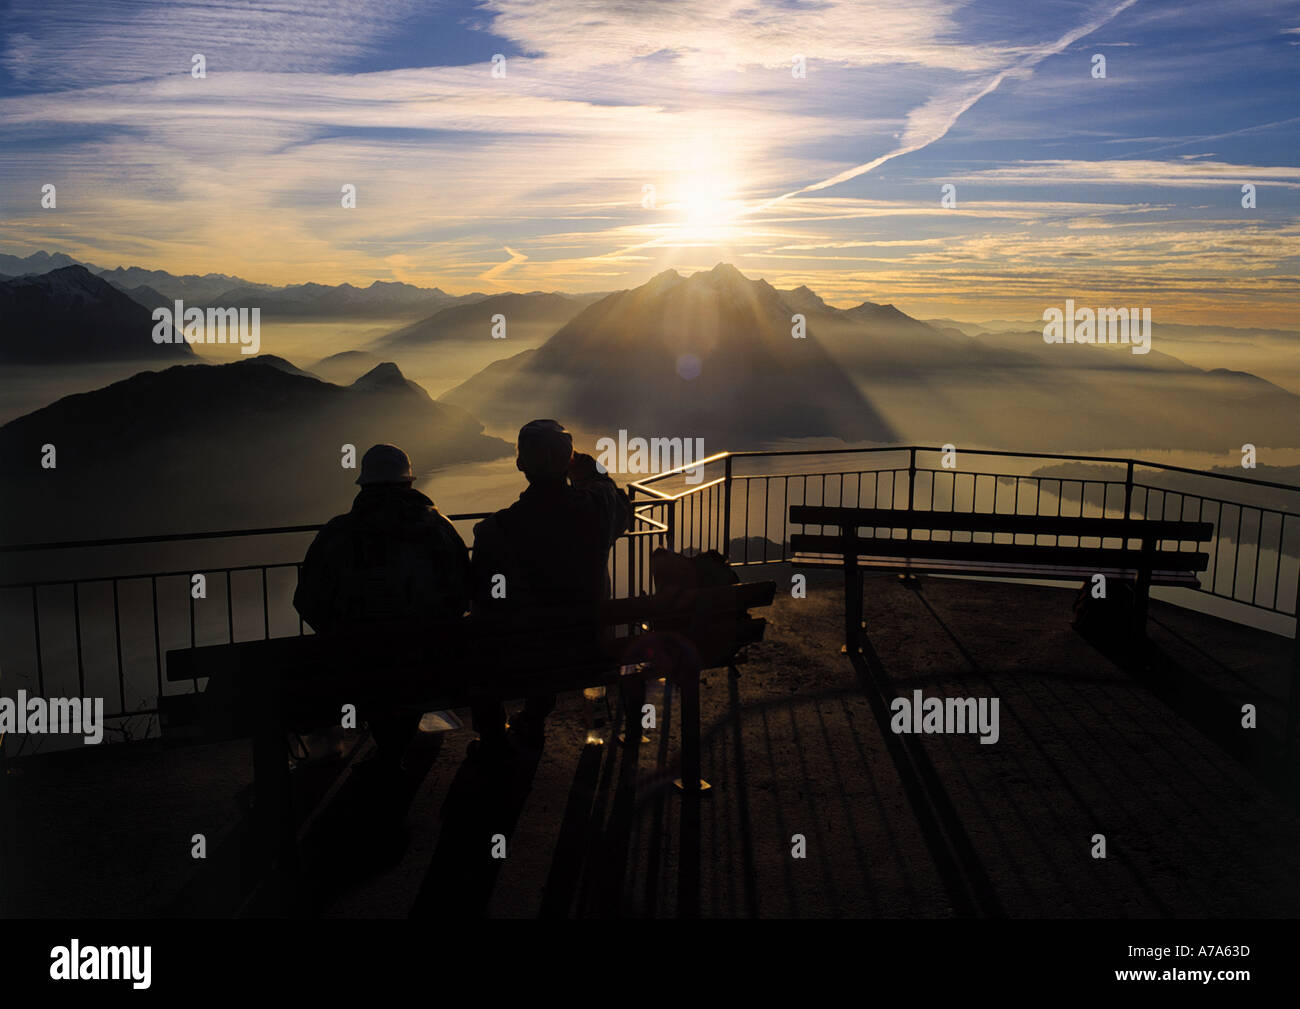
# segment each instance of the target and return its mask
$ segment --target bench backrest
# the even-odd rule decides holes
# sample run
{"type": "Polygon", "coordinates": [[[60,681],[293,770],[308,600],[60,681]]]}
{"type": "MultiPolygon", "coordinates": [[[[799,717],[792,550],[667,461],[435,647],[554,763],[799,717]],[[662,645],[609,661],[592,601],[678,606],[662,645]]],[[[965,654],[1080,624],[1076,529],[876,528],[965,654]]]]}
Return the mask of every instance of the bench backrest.
{"type": "Polygon", "coordinates": [[[916,531],[978,532],[1148,541],[1205,542],[1213,538],[1214,526],[1208,522],[1178,520],[971,513],[902,509],[856,508],[833,506],[791,505],[790,523],[837,528],[906,530],[909,536],[916,531]]]}
{"type": "Polygon", "coordinates": [[[410,680],[412,671],[426,674],[412,684],[415,691],[439,690],[458,697],[488,680],[506,690],[515,679],[541,690],[558,682],[576,682],[615,671],[633,638],[601,632],[608,628],[646,625],[683,634],[696,645],[704,669],[724,662],[740,647],[761,638],[764,620],[748,617],[748,608],[771,605],[776,583],[768,581],[689,590],[608,601],[595,608],[559,607],[499,615],[488,613],[455,620],[379,622],[337,633],[288,637],[175,650],[167,653],[167,680],[176,681],[273,669],[286,685],[298,681],[323,682],[331,678],[355,679],[364,670],[374,688],[394,691],[410,680]]]}

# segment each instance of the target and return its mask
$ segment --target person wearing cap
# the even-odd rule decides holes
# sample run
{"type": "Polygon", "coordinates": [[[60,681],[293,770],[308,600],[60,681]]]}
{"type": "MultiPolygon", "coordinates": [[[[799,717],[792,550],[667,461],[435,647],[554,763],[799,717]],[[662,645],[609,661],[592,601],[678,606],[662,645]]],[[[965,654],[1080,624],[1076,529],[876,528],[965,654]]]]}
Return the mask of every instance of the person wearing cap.
{"type": "MultiPolygon", "coordinates": [[[[573,452],[573,435],[553,419],[528,422],[518,433],[516,466],[529,482],[515,503],[480,522],[474,527],[473,580],[475,613],[507,614],[531,607],[594,606],[611,595],[607,567],[610,547],[631,524],[632,508],[628,497],[588,454],[573,452]]],[[[504,706],[494,702],[474,707],[474,725],[480,737],[471,747],[471,756],[489,762],[510,757],[504,706]]],[[[523,709],[509,720],[510,731],[520,743],[539,750],[544,740],[544,721],[556,704],[554,694],[528,698],[523,709]]]]}
{"type": "MultiPolygon", "coordinates": [[[[303,620],[319,633],[356,627],[369,622],[421,617],[433,620],[463,616],[470,602],[469,555],[461,536],[427,496],[414,488],[411,461],[403,450],[391,444],[378,444],[364,454],[357,483],[360,487],[349,513],[335,517],[318,532],[301,566],[293,603],[303,620]]],[[[403,752],[419,726],[419,713],[382,711],[363,712],[376,743],[380,770],[400,770],[403,752]]]]}

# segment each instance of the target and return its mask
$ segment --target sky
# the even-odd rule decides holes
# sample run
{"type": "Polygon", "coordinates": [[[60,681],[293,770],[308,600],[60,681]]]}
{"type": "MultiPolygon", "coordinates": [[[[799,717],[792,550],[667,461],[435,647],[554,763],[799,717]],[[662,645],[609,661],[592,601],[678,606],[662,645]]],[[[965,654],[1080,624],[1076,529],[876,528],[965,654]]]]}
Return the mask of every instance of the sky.
{"type": "Polygon", "coordinates": [[[220,4],[123,0],[0,0],[0,252],[61,251],[101,266],[135,265],[179,273],[226,273],[265,283],[405,281],[455,292],[519,290],[605,291],[633,286],[670,267],[685,273],[726,261],[781,288],[806,284],[834,304],[889,302],[919,318],[1038,319],[1046,305],[1150,306],[1157,321],[1293,328],[1300,286],[1300,3],[1118,0],[884,0],[483,0],[473,3],[366,0],[220,4]],[[43,185],[56,185],[56,208],[40,207],[43,185]],[[356,208],[342,207],[342,186],[356,186],[356,208]],[[206,76],[193,76],[193,55],[203,54],[206,76]],[[1243,207],[1243,185],[1254,186],[1255,207],[1243,207]]]}

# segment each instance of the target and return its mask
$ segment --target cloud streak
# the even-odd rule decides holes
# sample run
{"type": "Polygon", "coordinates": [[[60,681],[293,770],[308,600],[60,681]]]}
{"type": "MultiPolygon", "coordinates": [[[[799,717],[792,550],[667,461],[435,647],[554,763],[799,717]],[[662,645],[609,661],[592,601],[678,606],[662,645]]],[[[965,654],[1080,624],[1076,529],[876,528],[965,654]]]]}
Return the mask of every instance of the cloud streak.
{"type": "Polygon", "coordinates": [[[782,195],[776,200],[785,200],[805,193],[823,190],[861,176],[894,159],[924,149],[944,137],[962,116],[981,99],[994,91],[1008,78],[1025,76],[1042,61],[1063,51],[1079,39],[1089,35],[1135,4],[1138,0],[1123,0],[1107,12],[1064,34],[1052,43],[1037,47],[1011,67],[1006,67],[981,84],[965,88],[931,99],[909,116],[907,130],[899,147],[870,161],[841,172],[829,178],[782,195]]]}

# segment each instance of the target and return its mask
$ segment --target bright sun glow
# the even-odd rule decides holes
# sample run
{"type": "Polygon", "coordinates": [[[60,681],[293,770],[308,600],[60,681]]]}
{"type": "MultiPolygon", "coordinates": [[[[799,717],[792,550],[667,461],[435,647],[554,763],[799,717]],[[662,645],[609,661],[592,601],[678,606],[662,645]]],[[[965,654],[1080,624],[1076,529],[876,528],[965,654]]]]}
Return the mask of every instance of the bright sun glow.
{"type": "Polygon", "coordinates": [[[736,198],[736,186],[731,178],[722,174],[706,173],[692,174],[683,178],[678,200],[670,207],[678,212],[677,237],[690,242],[719,242],[734,236],[735,230],[734,222],[743,208],[742,201],[736,198]]]}

